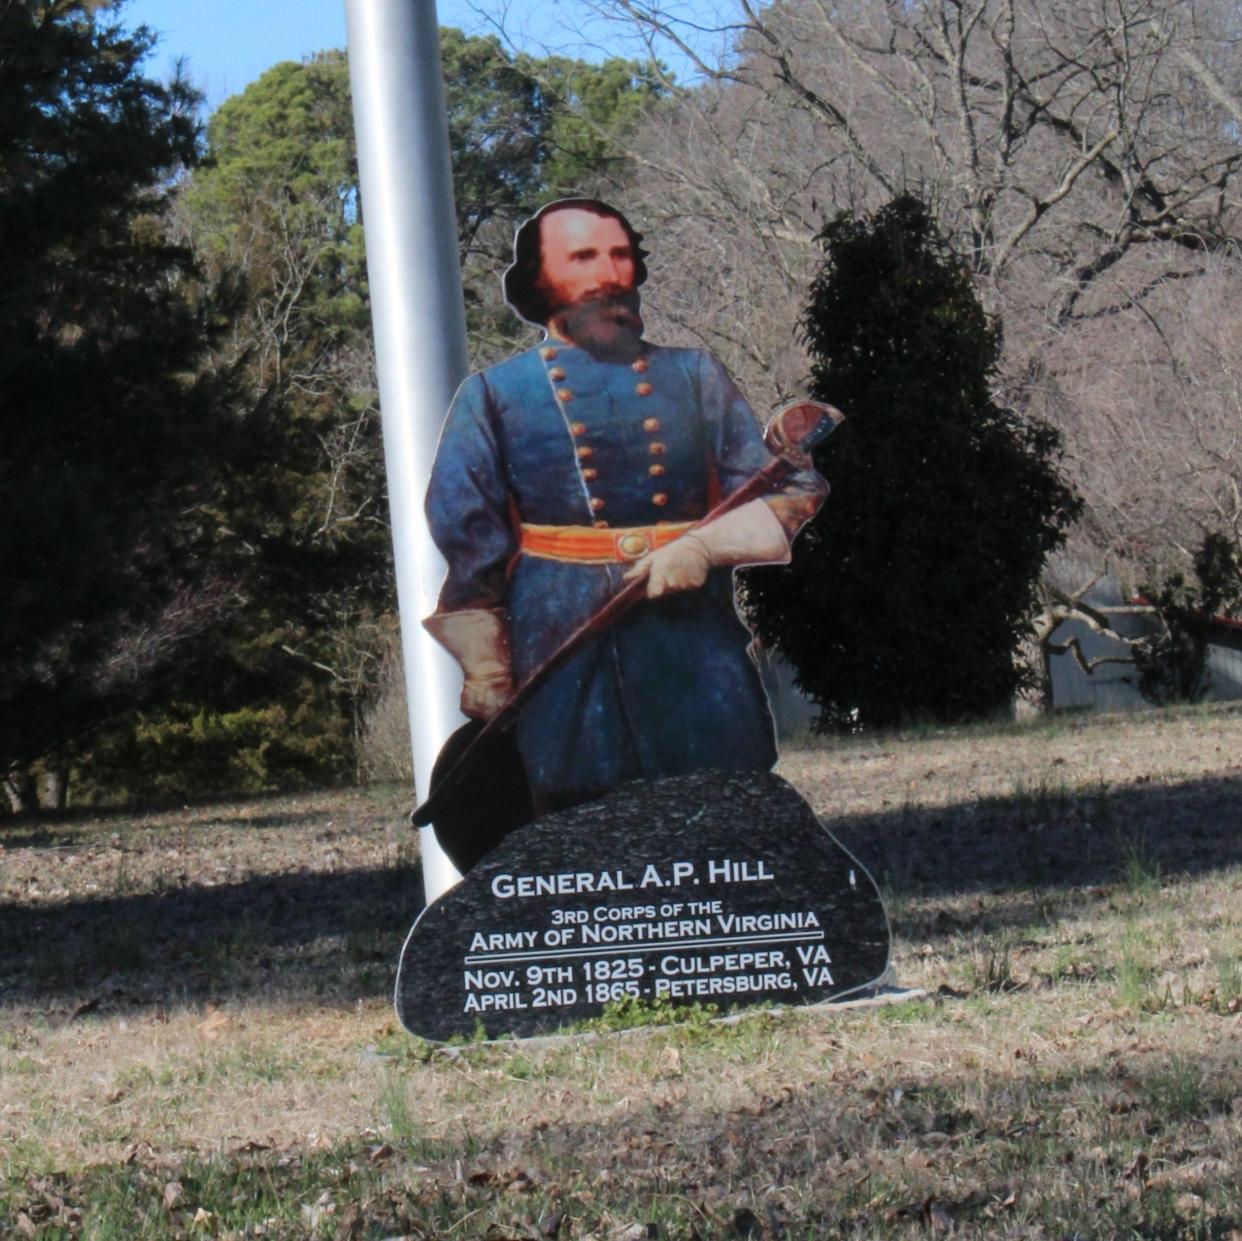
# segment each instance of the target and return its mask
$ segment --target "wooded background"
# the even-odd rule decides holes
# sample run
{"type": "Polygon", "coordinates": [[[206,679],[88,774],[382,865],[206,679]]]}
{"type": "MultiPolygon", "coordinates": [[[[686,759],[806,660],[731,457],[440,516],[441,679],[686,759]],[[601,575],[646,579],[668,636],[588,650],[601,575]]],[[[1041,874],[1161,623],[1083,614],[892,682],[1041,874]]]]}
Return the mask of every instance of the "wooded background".
{"type": "MultiPolygon", "coordinates": [[[[1064,448],[1057,467],[1082,504],[1036,581],[1020,629],[1033,670],[1064,615],[1093,617],[1082,588],[1107,571],[1129,592],[1165,590],[1166,643],[1192,642],[1195,617],[1237,607],[1237,549],[1242,533],[1242,202],[1242,9],[1231,0],[777,0],[721,0],[727,56],[709,62],[698,50],[712,41],[656,4],[604,0],[582,5],[648,47],[639,59],[530,56],[508,42],[500,11],[490,37],[441,32],[472,364],[482,366],[536,339],[503,306],[498,285],[515,226],[542,203],[572,194],[600,195],[622,208],[649,240],[648,334],[655,342],[704,344],[724,361],[761,416],[805,391],[812,366],[803,319],[826,256],[817,239],[838,216],[867,221],[904,194],[922,201],[999,336],[987,397],[1026,427],[1051,426],[1064,448]],[[671,46],[695,71],[680,81],[665,68],[671,46]]],[[[0,237],[7,275],[0,293],[0,560],[7,604],[0,612],[0,756],[11,806],[161,796],[398,775],[404,747],[391,567],[347,68],[343,50],[273,67],[208,117],[188,83],[146,77],[152,34],[127,27],[124,6],[79,0],[0,3],[0,237]]]]}

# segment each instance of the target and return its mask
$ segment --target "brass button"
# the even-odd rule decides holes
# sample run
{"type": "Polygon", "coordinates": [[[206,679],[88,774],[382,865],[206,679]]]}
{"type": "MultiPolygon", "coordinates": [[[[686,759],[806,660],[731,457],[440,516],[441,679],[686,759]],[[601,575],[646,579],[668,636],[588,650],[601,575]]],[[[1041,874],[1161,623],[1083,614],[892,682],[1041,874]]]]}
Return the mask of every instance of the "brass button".
{"type": "Polygon", "coordinates": [[[609,522],[605,520],[597,520],[592,523],[594,528],[601,529],[609,528],[609,522]]]}
{"type": "Polygon", "coordinates": [[[662,464],[656,463],[649,466],[648,471],[649,475],[656,477],[659,477],[665,474],[667,468],[662,464]]]}
{"type": "Polygon", "coordinates": [[[657,418],[648,418],[643,421],[642,427],[645,432],[653,433],[659,430],[661,424],[657,418]]]}
{"type": "Polygon", "coordinates": [[[664,443],[659,441],[654,441],[649,444],[648,449],[649,454],[654,455],[662,455],[666,452],[666,447],[664,443]]]}
{"type": "Polygon", "coordinates": [[[649,396],[654,391],[653,386],[649,381],[641,381],[636,385],[635,390],[638,395],[642,397],[649,396]]]}
{"type": "Polygon", "coordinates": [[[640,374],[648,371],[649,367],[649,361],[644,357],[640,357],[631,364],[632,370],[640,374]]]}
{"type": "Polygon", "coordinates": [[[595,468],[587,467],[582,470],[582,476],[585,481],[594,481],[598,476],[598,472],[595,468]]]}
{"type": "Polygon", "coordinates": [[[594,497],[590,501],[590,506],[593,511],[598,512],[602,510],[605,506],[605,502],[602,498],[594,497]]]}
{"type": "Polygon", "coordinates": [[[651,502],[658,507],[664,507],[668,502],[668,496],[664,493],[655,493],[651,498],[651,502]]]}
{"type": "Polygon", "coordinates": [[[552,361],[556,359],[557,355],[557,348],[548,346],[540,349],[541,357],[546,361],[552,361]]]}
{"type": "Polygon", "coordinates": [[[579,422],[575,422],[570,425],[570,429],[573,436],[578,437],[584,435],[587,430],[586,424],[579,422]]]}
{"type": "Polygon", "coordinates": [[[555,394],[558,400],[563,403],[570,402],[573,398],[573,392],[567,388],[558,388],[555,394]]]}
{"type": "Polygon", "coordinates": [[[558,382],[566,379],[566,371],[561,367],[557,366],[550,369],[548,373],[551,380],[558,382]]]}
{"type": "Polygon", "coordinates": [[[587,459],[593,456],[594,451],[590,446],[584,445],[577,448],[577,455],[579,459],[587,459]]]}
{"type": "Polygon", "coordinates": [[[618,540],[618,550],[626,557],[630,559],[636,559],[646,553],[650,548],[649,538],[644,534],[639,532],[632,532],[624,535],[618,540]]]}

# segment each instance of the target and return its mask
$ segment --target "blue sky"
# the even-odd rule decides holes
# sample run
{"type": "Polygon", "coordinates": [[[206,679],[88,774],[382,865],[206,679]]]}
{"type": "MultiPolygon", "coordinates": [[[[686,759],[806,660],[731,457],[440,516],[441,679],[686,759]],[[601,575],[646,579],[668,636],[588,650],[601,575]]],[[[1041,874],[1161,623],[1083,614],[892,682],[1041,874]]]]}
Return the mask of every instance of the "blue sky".
{"type": "MultiPolygon", "coordinates": [[[[130,0],[121,15],[126,25],[146,24],[162,36],[149,68],[157,76],[167,76],[178,57],[186,57],[190,79],[203,91],[211,108],[241,90],[274,63],[345,45],[345,0],[130,0]]],[[[638,48],[624,46],[614,28],[587,25],[582,6],[574,0],[437,0],[439,24],[456,26],[473,34],[495,29],[486,13],[505,12],[505,33],[520,46],[531,51],[549,50],[594,60],[609,54],[638,54],[638,48]]],[[[701,18],[729,6],[706,0],[681,0],[680,8],[701,18]]],[[[682,68],[677,77],[688,76],[682,68]]]]}

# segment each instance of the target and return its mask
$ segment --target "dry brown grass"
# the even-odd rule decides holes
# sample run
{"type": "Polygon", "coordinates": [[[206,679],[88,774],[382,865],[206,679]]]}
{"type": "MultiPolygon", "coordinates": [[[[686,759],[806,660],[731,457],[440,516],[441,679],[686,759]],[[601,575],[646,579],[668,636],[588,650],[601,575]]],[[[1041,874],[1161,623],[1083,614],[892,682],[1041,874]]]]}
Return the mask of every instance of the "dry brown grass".
{"type": "Polygon", "coordinates": [[[487,1236],[904,1236],[941,1231],[973,1236],[1232,1238],[1242,1223],[1242,712],[1214,710],[1013,729],[952,731],[792,749],[781,769],[886,885],[900,982],[928,989],[933,999],[886,1010],[758,1014],[731,1028],[699,1023],[584,1041],[432,1051],[396,1031],[387,1000],[397,950],[419,902],[402,794],[349,792],[226,803],[134,818],[120,814],[0,828],[0,1226],[50,1235],[487,1236]]]}

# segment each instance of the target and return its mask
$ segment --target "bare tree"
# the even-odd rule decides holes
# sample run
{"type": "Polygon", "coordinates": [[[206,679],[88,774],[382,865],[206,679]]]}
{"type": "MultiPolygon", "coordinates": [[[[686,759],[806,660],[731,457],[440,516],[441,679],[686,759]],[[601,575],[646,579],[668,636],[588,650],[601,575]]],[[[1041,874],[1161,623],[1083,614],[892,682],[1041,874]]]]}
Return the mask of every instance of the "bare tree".
{"type": "Polygon", "coordinates": [[[1220,0],[786,0],[766,5],[734,0],[710,32],[684,19],[684,6],[652,0],[584,0],[581,6],[644,41],[653,59],[672,47],[698,74],[693,88],[670,83],[678,106],[658,111],[626,144],[630,180],[618,195],[655,237],[649,320],[654,336],[706,343],[721,355],[759,406],[776,404],[801,385],[806,367],[796,328],[824,220],[841,210],[872,210],[906,187],[928,198],[1007,334],[1000,381],[1007,402],[1053,422],[1066,434],[1071,474],[1089,503],[1073,551],[1134,579],[1186,554],[1204,528],[1237,525],[1236,384],[1229,361],[1239,272],[1242,87],[1242,25],[1236,5],[1220,0]],[[719,61],[699,50],[725,36],[733,54],[719,61]]]}
{"type": "Polygon", "coordinates": [[[1242,376],[1238,374],[1237,345],[1242,329],[1242,264],[1236,256],[1205,256],[1192,280],[1167,278],[1135,295],[1112,315],[1083,320],[1047,359],[1039,390],[1032,394],[1032,402],[1060,424],[1079,467],[1076,474],[1088,508],[1079,544],[1107,550],[1129,569],[1131,580],[1185,566],[1208,530],[1224,531],[1242,540],[1242,376]]]}
{"type": "MultiPolygon", "coordinates": [[[[1069,316],[1090,287],[1132,248],[1168,240],[1192,251],[1212,247],[1236,233],[1239,95],[1228,9],[1200,0],[933,0],[912,6],[891,0],[788,0],[761,8],[749,0],[736,0],[737,59],[725,68],[696,63],[718,85],[747,93],[747,105],[722,118],[713,92],[683,91],[699,144],[717,137],[731,151],[710,151],[728,176],[738,176],[769,209],[770,233],[809,240],[819,213],[798,190],[805,186],[823,205],[846,206],[888,197],[912,182],[931,192],[976,272],[999,277],[1023,254],[1048,252],[1069,277],[1054,303],[1059,317],[1069,316]],[[799,176],[776,184],[762,175],[744,141],[761,133],[773,171],[792,136],[799,176]]],[[[628,0],[601,0],[598,7],[694,53],[662,5],[628,0]]]]}

